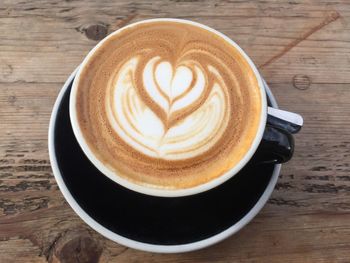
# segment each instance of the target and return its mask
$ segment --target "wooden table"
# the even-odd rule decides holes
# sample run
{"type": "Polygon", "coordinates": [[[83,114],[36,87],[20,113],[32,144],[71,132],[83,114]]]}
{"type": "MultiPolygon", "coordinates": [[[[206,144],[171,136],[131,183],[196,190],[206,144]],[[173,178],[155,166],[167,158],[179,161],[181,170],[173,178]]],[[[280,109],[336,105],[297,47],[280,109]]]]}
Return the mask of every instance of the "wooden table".
{"type": "Polygon", "coordinates": [[[94,1],[52,0],[1,0],[0,5],[0,238],[0,262],[350,262],[350,2],[345,0],[331,1],[250,1],[148,0],[139,2],[127,0],[94,1]],[[234,236],[210,248],[190,253],[166,255],[148,253],[126,248],[107,240],[87,226],[66,203],[55,182],[50,165],[47,146],[48,125],[52,106],[63,83],[92,47],[107,34],[131,22],[154,17],[172,17],[190,19],[203,23],[222,31],[242,46],[258,66],[277,98],[282,108],[300,113],[304,116],[305,125],[301,133],[296,136],[296,149],[294,159],[284,166],[274,193],[260,214],[246,227],[234,236]]]}

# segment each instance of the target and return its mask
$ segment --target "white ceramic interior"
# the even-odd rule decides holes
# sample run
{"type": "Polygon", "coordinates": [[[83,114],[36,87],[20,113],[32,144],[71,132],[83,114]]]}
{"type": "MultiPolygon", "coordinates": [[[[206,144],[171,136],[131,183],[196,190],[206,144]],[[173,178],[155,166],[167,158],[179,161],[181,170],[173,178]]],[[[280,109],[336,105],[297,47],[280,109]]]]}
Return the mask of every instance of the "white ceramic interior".
{"type": "Polygon", "coordinates": [[[81,65],[74,80],[70,96],[70,117],[74,133],[80,146],[85,154],[94,165],[97,168],[105,175],[117,183],[131,190],[146,194],[155,196],[172,197],[184,196],[191,195],[206,191],[219,185],[226,181],[239,172],[249,161],[255,152],[262,138],[266,123],[267,113],[266,95],[262,79],[254,64],[245,52],[232,40],[225,35],[209,27],[196,22],[186,20],[162,18],[163,19],[151,19],[131,24],[114,32],[105,38],[94,47],[88,54],[81,65]],[[254,140],[251,147],[240,161],[226,173],[208,182],[191,188],[181,189],[158,189],[136,184],[120,176],[101,162],[93,153],[85,140],[77,120],[76,105],[76,95],[82,69],[98,48],[111,37],[126,29],[142,23],[148,23],[154,21],[171,21],[194,25],[205,29],[218,35],[224,39],[238,50],[246,60],[254,72],[257,79],[260,90],[261,98],[261,110],[260,123],[254,140]]]}

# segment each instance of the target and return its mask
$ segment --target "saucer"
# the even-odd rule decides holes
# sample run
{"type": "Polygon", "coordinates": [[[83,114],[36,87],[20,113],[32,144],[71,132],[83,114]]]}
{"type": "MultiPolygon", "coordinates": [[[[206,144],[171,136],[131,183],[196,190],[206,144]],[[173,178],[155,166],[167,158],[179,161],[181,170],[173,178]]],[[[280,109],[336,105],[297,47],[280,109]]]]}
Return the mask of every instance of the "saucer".
{"type": "MultiPolygon", "coordinates": [[[[67,201],[76,213],[91,227],[104,236],[120,244],[133,248],[146,251],[166,253],[173,253],[189,251],[200,249],[218,242],[237,232],[250,221],[262,208],[267,201],[274,188],[282,165],[254,165],[249,164],[236,175],[221,185],[208,191],[191,196],[170,198],[150,196],[131,191],[119,185],[105,176],[95,168],[82,151],[73,133],[69,116],[69,99],[71,86],[77,70],[75,70],[67,80],[59,94],[52,112],[49,130],[49,151],[51,164],[55,178],[62,193],[67,201]]],[[[269,88],[265,83],[269,106],[277,107],[277,104],[269,88]]]]}

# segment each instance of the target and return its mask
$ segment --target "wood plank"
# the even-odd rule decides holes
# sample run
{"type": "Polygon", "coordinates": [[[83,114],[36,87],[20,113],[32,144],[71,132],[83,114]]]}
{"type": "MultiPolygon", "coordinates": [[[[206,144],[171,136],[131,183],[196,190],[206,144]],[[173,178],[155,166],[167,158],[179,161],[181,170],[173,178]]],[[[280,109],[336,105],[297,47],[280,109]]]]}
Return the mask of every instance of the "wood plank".
{"type": "Polygon", "coordinates": [[[274,1],[188,0],[154,0],[133,1],[125,0],[114,1],[2,0],[0,7],[0,262],[89,262],[328,262],[349,262],[350,252],[350,58],[350,4],[347,0],[274,1]],[[73,211],[65,201],[56,184],[50,167],[47,146],[47,130],[52,106],[63,83],[93,46],[105,35],[129,23],[154,17],[174,17],[194,20],[216,28],[235,40],[249,54],[270,86],[283,109],[299,112],[303,115],[306,124],[296,138],[296,149],[294,159],[284,166],[276,188],[269,201],[259,215],[246,227],[236,235],[210,248],[189,253],[170,255],[153,254],[126,248],[106,239],[88,227],[73,211]]]}

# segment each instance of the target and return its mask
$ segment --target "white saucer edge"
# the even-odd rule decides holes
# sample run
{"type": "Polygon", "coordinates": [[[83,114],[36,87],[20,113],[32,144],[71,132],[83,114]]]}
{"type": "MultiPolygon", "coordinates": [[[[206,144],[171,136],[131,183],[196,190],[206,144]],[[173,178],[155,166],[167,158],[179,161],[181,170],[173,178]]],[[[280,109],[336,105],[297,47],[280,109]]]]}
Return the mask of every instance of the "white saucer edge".
{"type": "MultiPolygon", "coordinates": [[[[274,189],[278,179],[282,165],[280,164],[275,165],[274,171],[269,183],[263,194],[251,210],[239,221],[234,225],[216,235],[203,240],[191,243],[178,245],[158,245],[141,242],[126,238],[109,230],[97,222],[84,211],[75,200],[69,191],[64,182],[59,169],[55,153],[54,138],[55,122],[58,109],[64,94],[69,85],[74,78],[79,67],[79,65],[68,78],[60,91],[53,107],[50,119],[48,137],[49,155],[51,165],[55,179],[65,199],[79,217],[92,228],[105,237],[120,244],[131,248],[149,252],[164,253],[176,253],[187,252],[201,249],[215,244],[227,238],[236,233],[251,221],[261,210],[268,200],[274,189]]],[[[271,102],[273,107],[278,108],[278,105],[275,98],[264,79],[263,80],[267,95],[271,102]]]]}

